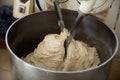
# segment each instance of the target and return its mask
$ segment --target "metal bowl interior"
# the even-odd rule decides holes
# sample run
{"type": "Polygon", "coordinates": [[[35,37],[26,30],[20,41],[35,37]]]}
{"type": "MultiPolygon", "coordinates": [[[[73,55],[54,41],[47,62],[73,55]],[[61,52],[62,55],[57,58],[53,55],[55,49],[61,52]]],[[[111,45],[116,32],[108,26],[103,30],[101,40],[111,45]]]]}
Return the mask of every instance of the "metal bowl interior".
{"type": "MultiPolygon", "coordinates": [[[[44,36],[48,34],[52,34],[56,33],[58,34],[60,33],[60,29],[57,23],[57,20],[56,15],[54,11],[45,11],[47,12],[43,12],[32,14],[23,18],[18,20],[13,24],[11,26],[8,30],[6,36],[6,42],[8,45],[7,47],[17,56],[15,57],[20,57],[18,58],[24,57],[35,49],[39,43],[39,42],[43,40],[44,36]]],[[[78,33],[76,34],[75,39],[82,41],[83,41],[89,45],[89,46],[93,46],[96,47],[99,54],[101,60],[101,64],[103,63],[116,54],[115,52],[118,44],[116,36],[114,32],[110,29],[103,23],[97,19],[93,16],[89,15],[90,16],[86,16],[83,21],[79,24],[80,28],[78,33]]],[[[78,15],[77,12],[66,10],[64,12],[63,10],[63,15],[66,27],[69,30],[73,22],[77,16],[78,15]]]]}

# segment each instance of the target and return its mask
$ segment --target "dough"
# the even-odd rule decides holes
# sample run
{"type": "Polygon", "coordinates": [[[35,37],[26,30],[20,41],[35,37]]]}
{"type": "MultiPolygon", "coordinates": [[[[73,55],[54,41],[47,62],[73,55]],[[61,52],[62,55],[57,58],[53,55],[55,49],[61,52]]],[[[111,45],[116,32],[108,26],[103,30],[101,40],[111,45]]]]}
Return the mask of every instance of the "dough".
{"type": "Polygon", "coordinates": [[[62,31],[60,35],[58,34],[52,34],[46,35],[42,42],[40,42],[36,49],[31,53],[27,55],[27,56],[23,59],[27,62],[35,66],[40,67],[47,69],[59,71],[71,71],[82,70],[97,66],[99,63],[100,65],[100,60],[98,54],[96,50],[96,48],[92,47],[90,47],[86,44],[84,42],[73,39],[69,46],[68,46],[67,51],[67,55],[64,60],[64,57],[65,53],[64,42],[67,37],[67,33],[65,30],[63,33],[62,31]]]}

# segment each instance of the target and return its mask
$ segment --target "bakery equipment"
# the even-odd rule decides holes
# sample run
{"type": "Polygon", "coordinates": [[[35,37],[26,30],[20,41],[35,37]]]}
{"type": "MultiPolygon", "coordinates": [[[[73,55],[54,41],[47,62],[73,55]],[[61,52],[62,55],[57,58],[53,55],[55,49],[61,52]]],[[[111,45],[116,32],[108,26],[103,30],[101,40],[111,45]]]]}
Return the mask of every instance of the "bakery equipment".
{"type": "MultiPolygon", "coordinates": [[[[69,33],[66,40],[65,40],[64,44],[65,52],[64,58],[65,58],[67,54],[66,53],[67,53],[67,49],[68,45],[69,45],[76,34],[78,32],[79,26],[78,27],[79,24],[82,20],[84,16],[79,16],[78,14],[78,17],[76,19],[73,23],[71,29],[67,32],[69,33]]],[[[61,32],[64,32],[66,28],[65,29],[65,24],[64,23],[62,14],[59,4],[57,0],[53,0],[54,5],[56,13],[58,20],[58,25],[60,26],[61,32]]],[[[70,24],[70,26],[71,26],[71,25],[70,24]]]]}
{"type": "MultiPolygon", "coordinates": [[[[90,5],[88,4],[94,3],[93,9],[92,9],[91,13],[99,13],[104,11],[108,9],[108,7],[109,9],[111,5],[113,1],[114,0],[57,0],[59,1],[62,8],[66,9],[73,10],[77,11],[80,5],[85,5],[85,7],[89,8],[90,5]]],[[[43,12],[44,10],[48,10],[51,9],[51,8],[53,5],[51,1],[52,0],[36,0],[37,5],[42,7],[41,8],[40,11],[42,8],[43,12]]]]}
{"type": "Polygon", "coordinates": [[[57,0],[53,0],[54,5],[56,13],[56,14],[58,21],[58,25],[60,26],[61,32],[64,30],[65,26],[62,14],[59,4],[57,0]]]}
{"type": "Polygon", "coordinates": [[[14,5],[13,14],[15,18],[20,18],[30,14],[33,13],[33,6],[34,0],[14,0],[14,5]]]}
{"type": "MultiPolygon", "coordinates": [[[[84,20],[78,25],[81,27],[75,37],[75,39],[80,40],[81,40],[87,43],[91,46],[93,46],[97,48],[101,61],[102,61],[100,65],[96,67],[85,70],[76,71],[68,72],[55,71],[42,68],[39,68],[31,65],[27,63],[23,60],[20,58],[25,56],[34,50],[37,46],[40,41],[42,41],[45,35],[53,33],[60,33],[61,30],[60,29],[58,25],[58,24],[55,11],[45,11],[47,12],[43,12],[35,13],[17,20],[18,21],[14,22],[8,30],[6,36],[6,44],[11,57],[12,66],[12,70],[13,80],[106,80],[109,72],[109,68],[113,59],[115,56],[117,52],[118,48],[118,39],[114,31],[113,31],[103,23],[97,19],[93,16],[90,15],[85,17],[84,20]]],[[[69,31],[71,29],[70,24],[71,26],[73,22],[77,16],[78,15],[76,11],[63,10],[63,16],[66,27],[69,31]]]]}
{"type": "MultiPolygon", "coordinates": [[[[30,14],[34,12],[44,11],[53,9],[54,6],[52,2],[50,1],[52,0],[14,0],[14,11],[13,13],[14,17],[19,18],[23,17],[30,14]]],[[[85,4],[84,3],[90,4],[93,0],[59,0],[61,7],[62,8],[71,10],[78,11],[78,9],[80,5],[80,3],[83,4],[81,3],[85,4]]],[[[112,4],[113,0],[94,0],[96,1],[93,8],[91,12],[93,14],[102,12],[110,8],[111,4],[112,4]]],[[[88,6],[87,4],[86,6],[88,6]]]]}
{"type": "MultiPolygon", "coordinates": [[[[55,11],[45,11],[47,12],[43,12],[35,13],[17,20],[18,21],[14,22],[8,30],[6,36],[6,42],[7,48],[9,52],[12,64],[12,70],[13,80],[106,80],[108,75],[110,65],[117,52],[118,48],[118,39],[114,31],[113,31],[103,23],[97,19],[93,16],[90,15],[85,17],[83,21],[79,24],[80,28],[78,33],[76,34],[75,39],[84,41],[85,42],[91,46],[93,46],[97,48],[101,60],[101,64],[99,66],[84,70],[67,72],[55,71],[42,68],[39,68],[31,65],[27,63],[22,59],[20,58],[24,57],[35,49],[40,41],[42,41],[45,35],[53,33],[60,33],[61,31],[58,25],[58,24],[55,11]]],[[[61,13],[63,13],[63,16],[65,24],[67,29],[70,30],[71,27],[70,27],[78,14],[76,13],[78,12],[74,11],[65,10],[61,13]]]]}

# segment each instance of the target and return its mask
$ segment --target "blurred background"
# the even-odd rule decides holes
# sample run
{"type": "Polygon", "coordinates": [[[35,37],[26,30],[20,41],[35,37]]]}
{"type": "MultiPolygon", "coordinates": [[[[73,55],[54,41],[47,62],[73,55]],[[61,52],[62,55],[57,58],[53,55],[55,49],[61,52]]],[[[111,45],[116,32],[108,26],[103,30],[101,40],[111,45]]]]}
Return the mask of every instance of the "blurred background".
{"type": "Polygon", "coordinates": [[[0,0],[0,5],[13,5],[13,0],[0,0]]]}
{"type": "MultiPolygon", "coordinates": [[[[24,6],[27,6],[28,7],[27,12],[29,12],[25,14],[24,11],[22,11],[24,14],[18,12],[17,9],[18,6],[21,5],[20,3],[16,4],[18,0],[0,0],[0,80],[11,80],[11,66],[8,52],[6,48],[5,41],[5,34],[10,25],[17,19],[27,15],[34,12],[36,10],[37,11],[39,11],[34,2],[31,2],[34,0],[26,0],[30,2],[26,4],[22,4],[25,5],[20,8],[23,9],[24,9],[24,6]],[[34,7],[35,5],[35,9],[33,9],[34,7]],[[32,10],[33,12],[31,12],[32,10]]],[[[102,12],[94,14],[95,15],[98,17],[107,25],[113,30],[115,31],[119,39],[119,43],[120,41],[120,1],[118,0],[113,0],[113,1],[109,9],[105,10],[102,12]]],[[[119,70],[120,64],[120,48],[114,60],[113,61],[110,71],[109,76],[109,80],[120,80],[120,78],[119,73],[120,75],[120,68],[119,70]]],[[[48,7],[52,4],[49,3],[45,4],[46,6],[47,7],[43,10],[49,10],[49,8],[48,7]]],[[[42,1],[44,0],[39,0],[42,1]]],[[[42,5],[44,5],[43,3],[42,5]]]]}

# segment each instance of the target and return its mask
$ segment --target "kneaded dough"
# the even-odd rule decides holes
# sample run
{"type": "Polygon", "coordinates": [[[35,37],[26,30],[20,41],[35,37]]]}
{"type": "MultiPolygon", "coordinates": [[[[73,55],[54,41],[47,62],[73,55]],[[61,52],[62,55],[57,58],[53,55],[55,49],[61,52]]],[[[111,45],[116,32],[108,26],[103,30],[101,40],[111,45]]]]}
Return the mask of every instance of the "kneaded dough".
{"type": "Polygon", "coordinates": [[[97,66],[98,66],[99,63],[100,65],[100,60],[97,52],[95,47],[90,47],[85,43],[84,42],[73,39],[69,46],[68,46],[67,50],[67,54],[64,60],[64,57],[65,53],[64,42],[67,37],[67,35],[68,35],[66,31],[62,32],[61,32],[60,36],[59,34],[52,34],[46,35],[42,42],[39,43],[37,47],[34,51],[34,52],[31,53],[27,55],[27,56],[23,59],[27,62],[35,66],[47,69],[59,71],[71,71],[82,70],[97,66]]]}

